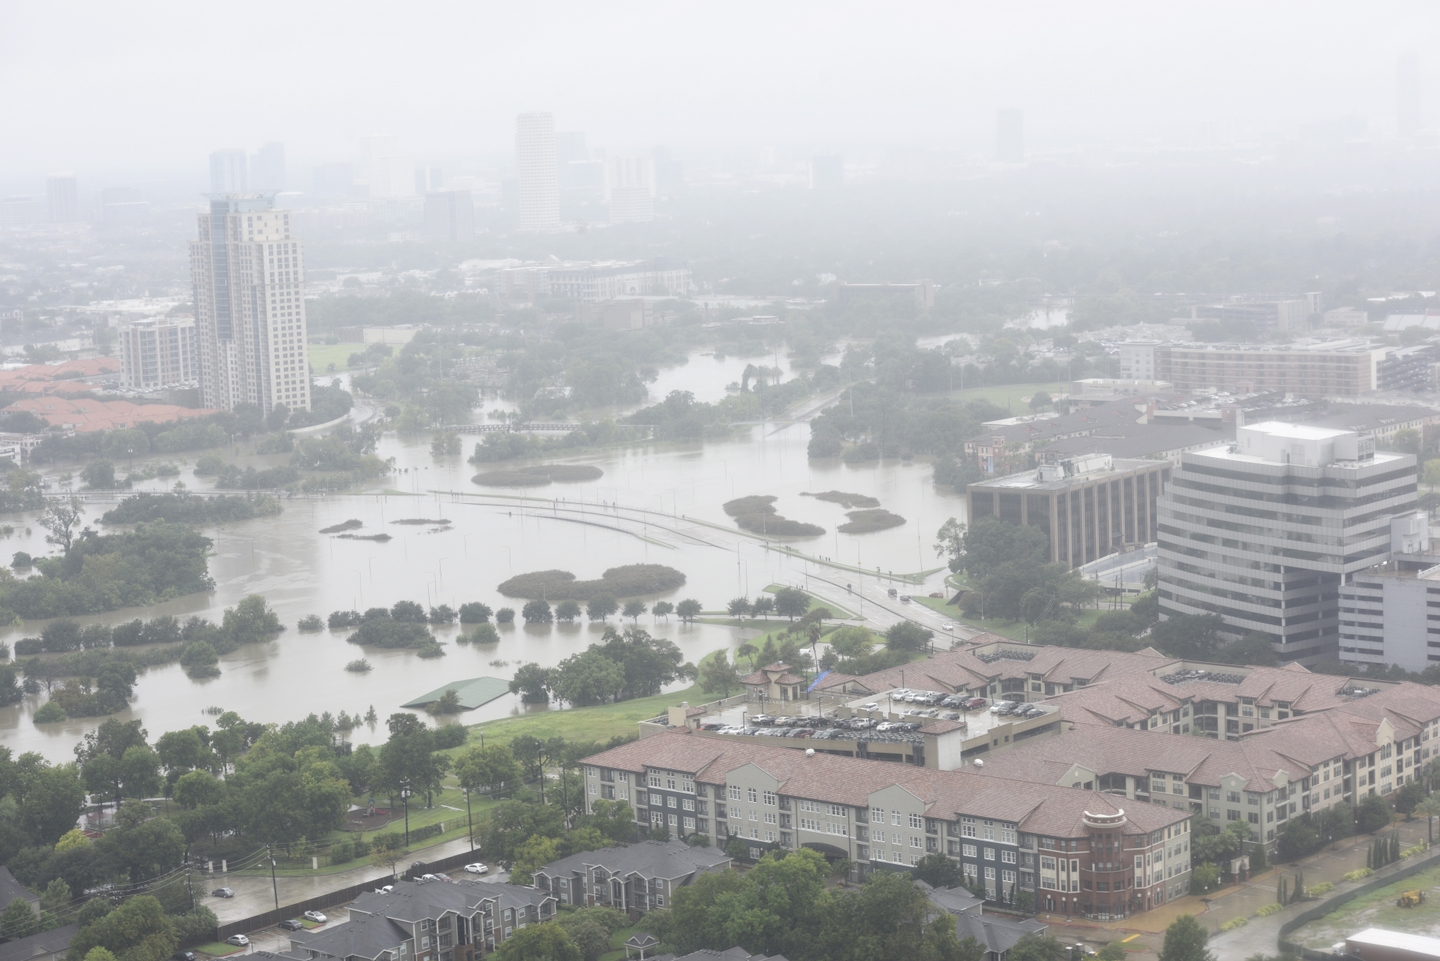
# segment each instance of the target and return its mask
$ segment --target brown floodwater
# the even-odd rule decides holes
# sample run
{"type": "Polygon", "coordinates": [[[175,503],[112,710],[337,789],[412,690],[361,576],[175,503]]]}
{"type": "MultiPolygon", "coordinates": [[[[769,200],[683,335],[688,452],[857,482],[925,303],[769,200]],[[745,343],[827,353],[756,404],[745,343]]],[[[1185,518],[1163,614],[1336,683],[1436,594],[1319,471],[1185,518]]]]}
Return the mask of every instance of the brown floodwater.
{"type": "MultiPolygon", "coordinates": [[[[773,583],[803,584],[810,573],[845,582],[862,580],[857,574],[824,567],[806,557],[898,573],[935,569],[934,532],[949,516],[963,516],[964,497],[934,486],[928,463],[889,461],[855,466],[807,460],[808,426],[754,425],[728,441],[613,450],[553,460],[596,465],[605,472],[598,480],[519,490],[482,488],[469,480],[480,469],[460,457],[432,458],[428,438],[385,437],[379,453],[396,458],[397,472],[363,493],[286,500],[281,516],[205,529],[216,542],[210,564],[215,592],[79,620],[114,624],[140,617],[198,614],[218,621],[224,609],[252,592],[264,595],[290,629],[273,641],[246,647],[220,659],[221,676],[196,682],[176,664],[142,672],[130,708],[117,717],[141,719],[152,738],[165,731],[214,720],[203,712],[210,706],[236,711],[248,720],[283,723],[316,711],[363,713],[372,705],[382,721],[378,729],[357,728],[356,741],[383,740],[383,719],[401,704],[448,681],[485,675],[507,678],[525,661],[551,666],[597,640],[606,625],[587,623],[501,627],[499,644],[480,647],[454,644],[459,626],[437,628],[448,656],[426,660],[404,650],[362,649],[345,641],[350,631],[299,633],[293,625],[304,615],[391,605],[404,598],[429,605],[482,601],[494,608],[524,604],[498,595],[497,584],[517,573],[559,567],[587,580],[614,566],[642,562],[668,564],[688,577],[682,589],[648,600],[695,598],[712,611],[741,593],[751,597],[773,583]],[[826,535],[787,541],[795,555],[740,533],[720,507],[726,500],[749,494],[775,495],[780,515],[825,527],[826,535]],[[901,527],[857,536],[835,532],[846,516],[842,506],[799,495],[834,489],[870,495],[908,521],[901,527]],[[319,529],[353,518],[364,522],[359,534],[390,533],[386,544],[318,534],[319,529]],[[345,672],[344,664],[364,655],[375,668],[365,675],[345,672]],[[447,519],[443,528],[394,523],[411,518],[447,519]]],[[[46,699],[43,693],[0,710],[0,741],[17,753],[35,750],[54,760],[70,759],[73,745],[103,717],[36,726],[30,716],[46,699]]],[[[646,614],[638,626],[676,643],[692,662],[717,648],[735,648],[756,630],[656,619],[646,614]]],[[[690,365],[664,372],[661,380],[716,400],[752,359],[697,357],[690,365]]],[[[6,520],[19,529],[0,549],[44,554],[43,533],[29,516],[6,520]]],[[[458,718],[467,723],[536,710],[507,695],[458,718]]],[[[9,642],[41,631],[43,621],[0,633],[9,642]]],[[[182,479],[191,487],[209,486],[187,469],[182,479]]],[[[92,523],[108,505],[96,503],[89,512],[92,523]]],[[[153,480],[143,487],[162,490],[170,484],[153,480]]]]}

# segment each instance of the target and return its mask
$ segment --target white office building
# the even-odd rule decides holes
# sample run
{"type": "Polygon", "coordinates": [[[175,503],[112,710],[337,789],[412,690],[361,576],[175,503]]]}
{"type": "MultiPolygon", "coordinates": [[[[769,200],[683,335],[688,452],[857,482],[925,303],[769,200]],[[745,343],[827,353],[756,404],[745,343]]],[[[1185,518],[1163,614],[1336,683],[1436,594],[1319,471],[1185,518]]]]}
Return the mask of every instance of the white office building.
{"type": "Polygon", "coordinates": [[[306,337],[303,246],[291,233],[291,212],[275,209],[270,192],[211,195],[208,212],[198,215],[199,238],[189,244],[199,346],[199,378],[204,406],[229,410],[242,403],[255,403],[267,412],[282,404],[293,410],[310,408],[310,384],[306,337]]]}
{"type": "Polygon", "coordinates": [[[1396,664],[1416,673],[1440,662],[1440,555],[1432,554],[1428,514],[1422,510],[1391,518],[1392,554],[1388,561],[1354,574],[1340,590],[1339,660],[1361,666],[1369,663],[1396,664]]]}
{"type": "Polygon", "coordinates": [[[1185,454],[1158,502],[1158,573],[1162,616],[1217,613],[1224,619],[1227,634],[1236,639],[1254,631],[1268,635],[1280,661],[1306,664],[1335,659],[1339,640],[1341,587],[1352,575],[1392,559],[1392,517],[1413,512],[1417,501],[1415,457],[1375,451],[1373,437],[1345,430],[1269,422],[1238,428],[1235,442],[1185,454]]]}
{"type": "Polygon", "coordinates": [[[555,130],[553,115],[547,112],[520,113],[517,118],[516,143],[518,206],[518,225],[521,230],[540,230],[558,227],[560,222],[555,130]]]}
{"type": "Polygon", "coordinates": [[[199,366],[195,318],[187,316],[147,318],[120,325],[117,329],[117,347],[121,368],[121,382],[124,387],[140,390],[197,382],[199,366]]]}

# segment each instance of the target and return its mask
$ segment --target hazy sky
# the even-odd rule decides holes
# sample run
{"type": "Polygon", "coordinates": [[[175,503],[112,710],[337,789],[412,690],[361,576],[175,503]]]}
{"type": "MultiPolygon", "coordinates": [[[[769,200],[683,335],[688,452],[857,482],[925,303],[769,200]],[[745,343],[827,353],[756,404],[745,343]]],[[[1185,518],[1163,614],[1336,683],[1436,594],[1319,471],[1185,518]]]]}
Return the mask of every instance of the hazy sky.
{"type": "MultiPolygon", "coordinates": [[[[0,178],[9,183],[54,169],[203,171],[210,149],[284,141],[293,165],[354,158],[358,135],[393,132],[418,161],[497,155],[509,150],[517,110],[551,109],[561,129],[584,129],[591,144],[632,152],[662,142],[679,148],[763,145],[881,153],[891,145],[989,147],[996,107],[1022,106],[1032,144],[1190,135],[1209,123],[1222,138],[1355,114],[1379,133],[1393,133],[1397,58],[1436,36],[1440,7],[1432,3],[1276,2],[865,2],[657,2],[387,3],[248,0],[240,4],[0,0],[0,178]]],[[[1439,115],[1434,75],[1426,71],[1427,117],[1439,115]]]]}

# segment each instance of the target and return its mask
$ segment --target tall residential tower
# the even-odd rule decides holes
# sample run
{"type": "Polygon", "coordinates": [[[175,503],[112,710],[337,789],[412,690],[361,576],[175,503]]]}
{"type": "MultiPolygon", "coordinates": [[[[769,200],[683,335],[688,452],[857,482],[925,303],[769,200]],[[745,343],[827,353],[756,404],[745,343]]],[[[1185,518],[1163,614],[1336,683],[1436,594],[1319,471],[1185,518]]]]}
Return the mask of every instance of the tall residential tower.
{"type": "Polygon", "coordinates": [[[516,132],[516,146],[519,228],[523,230],[538,230],[558,227],[560,222],[556,142],[553,115],[547,112],[518,114],[516,132]]]}
{"type": "Polygon", "coordinates": [[[201,398],[206,407],[230,410],[242,403],[257,404],[265,413],[283,404],[291,409],[310,409],[310,384],[306,338],[302,245],[292,236],[289,211],[275,210],[273,192],[212,194],[208,212],[200,214],[198,239],[189,245],[199,345],[201,398]]]}

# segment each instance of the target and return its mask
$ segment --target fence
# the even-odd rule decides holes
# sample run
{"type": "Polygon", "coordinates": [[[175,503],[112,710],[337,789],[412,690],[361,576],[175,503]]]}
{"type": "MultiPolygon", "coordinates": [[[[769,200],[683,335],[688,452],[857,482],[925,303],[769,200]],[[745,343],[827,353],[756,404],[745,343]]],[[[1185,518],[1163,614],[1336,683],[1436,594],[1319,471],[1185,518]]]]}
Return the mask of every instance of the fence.
{"type": "Polygon", "coordinates": [[[1329,952],[1306,948],[1286,940],[1287,936],[1296,929],[1329,913],[1359,896],[1404,879],[1423,871],[1440,865],[1440,846],[1427,854],[1384,867],[1351,889],[1336,893],[1313,904],[1286,921],[1280,927],[1277,941],[1280,952],[1302,957],[1311,961],[1333,961],[1333,956],[1329,952]]]}
{"type": "MultiPolygon", "coordinates": [[[[392,882],[394,877],[387,873],[372,880],[333,891],[305,900],[284,905],[278,909],[265,912],[217,926],[215,940],[221,941],[237,933],[246,933],[270,926],[288,918],[295,918],[307,911],[328,908],[349,902],[361,894],[392,882]]],[[[467,851],[426,862],[415,862],[422,866],[413,871],[418,874],[437,872],[464,865],[476,857],[477,852],[467,851]]],[[[411,870],[407,867],[405,874],[412,874],[411,870]]]]}

